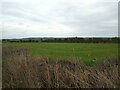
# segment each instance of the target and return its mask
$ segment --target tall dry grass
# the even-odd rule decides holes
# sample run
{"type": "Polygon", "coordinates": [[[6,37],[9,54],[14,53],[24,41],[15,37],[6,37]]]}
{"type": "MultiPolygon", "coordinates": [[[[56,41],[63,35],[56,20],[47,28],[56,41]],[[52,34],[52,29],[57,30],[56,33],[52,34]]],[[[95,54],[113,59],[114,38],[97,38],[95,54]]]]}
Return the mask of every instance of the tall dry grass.
{"type": "Polygon", "coordinates": [[[118,80],[118,59],[111,59],[105,60],[105,62],[99,64],[94,67],[90,67],[82,65],[81,64],[77,62],[61,60],[56,62],[51,60],[49,60],[49,58],[36,57],[29,54],[27,49],[23,48],[11,47],[3,47],[3,88],[116,88],[120,86],[118,80]]]}

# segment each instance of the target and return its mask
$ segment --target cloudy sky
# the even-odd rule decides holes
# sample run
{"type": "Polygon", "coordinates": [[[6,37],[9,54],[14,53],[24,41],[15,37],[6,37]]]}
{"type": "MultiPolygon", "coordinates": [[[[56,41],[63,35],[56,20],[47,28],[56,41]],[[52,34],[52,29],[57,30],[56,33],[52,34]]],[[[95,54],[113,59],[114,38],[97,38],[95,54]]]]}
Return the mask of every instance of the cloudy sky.
{"type": "Polygon", "coordinates": [[[1,13],[0,14],[0,18],[2,22],[0,22],[0,32],[2,32],[2,38],[14,38],[33,37],[72,37],[76,36],[83,37],[101,37],[118,36],[118,0],[0,0],[0,9],[1,13]]]}

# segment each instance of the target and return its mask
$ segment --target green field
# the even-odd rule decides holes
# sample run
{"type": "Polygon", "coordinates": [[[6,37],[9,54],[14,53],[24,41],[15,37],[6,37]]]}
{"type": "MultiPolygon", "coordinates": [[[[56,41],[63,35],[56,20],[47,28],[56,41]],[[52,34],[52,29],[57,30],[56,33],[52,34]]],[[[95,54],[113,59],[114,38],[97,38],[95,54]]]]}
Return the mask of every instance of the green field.
{"type": "Polygon", "coordinates": [[[38,56],[46,57],[51,58],[57,60],[63,59],[68,60],[79,60],[79,61],[87,64],[91,64],[91,63],[93,64],[99,61],[106,59],[106,58],[117,57],[118,53],[118,45],[116,44],[106,44],[98,43],[100,44],[90,43],[3,43],[3,47],[5,45],[14,46],[14,45],[27,48],[30,54],[38,56]]]}

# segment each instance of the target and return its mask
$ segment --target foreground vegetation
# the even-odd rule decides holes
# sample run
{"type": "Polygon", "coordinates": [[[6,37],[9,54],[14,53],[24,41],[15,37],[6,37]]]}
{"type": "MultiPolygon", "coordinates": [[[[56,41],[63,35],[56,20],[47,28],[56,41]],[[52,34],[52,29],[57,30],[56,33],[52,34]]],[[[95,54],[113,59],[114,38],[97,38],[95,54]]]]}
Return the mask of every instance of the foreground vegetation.
{"type": "Polygon", "coordinates": [[[52,61],[48,59],[50,58],[44,58],[36,56],[33,56],[29,54],[26,48],[20,48],[12,46],[3,46],[3,84],[3,88],[52,88],[50,87],[55,88],[116,88],[120,86],[118,80],[119,82],[118,73],[118,58],[113,58],[115,59],[109,58],[104,61],[104,62],[97,64],[93,67],[89,67],[82,64],[81,64],[75,60],[73,61],[66,61],[62,60],[58,61],[52,61]]]}

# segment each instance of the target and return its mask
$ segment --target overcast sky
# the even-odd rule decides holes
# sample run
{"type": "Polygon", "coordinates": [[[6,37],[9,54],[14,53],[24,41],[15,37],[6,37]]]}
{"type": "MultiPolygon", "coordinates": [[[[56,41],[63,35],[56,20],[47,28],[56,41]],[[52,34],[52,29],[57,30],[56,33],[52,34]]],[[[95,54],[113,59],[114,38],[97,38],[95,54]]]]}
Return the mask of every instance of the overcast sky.
{"type": "Polygon", "coordinates": [[[2,38],[14,38],[33,37],[68,37],[72,36],[87,37],[91,37],[89,36],[96,37],[101,37],[118,36],[118,0],[1,0],[0,3],[0,9],[1,13],[0,18],[2,21],[0,24],[0,31],[2,31],[2,38]]]}

